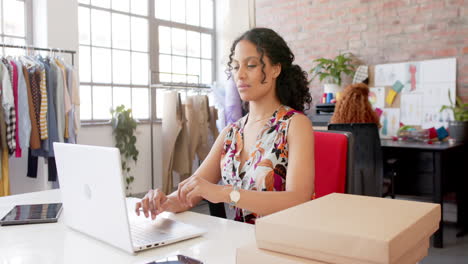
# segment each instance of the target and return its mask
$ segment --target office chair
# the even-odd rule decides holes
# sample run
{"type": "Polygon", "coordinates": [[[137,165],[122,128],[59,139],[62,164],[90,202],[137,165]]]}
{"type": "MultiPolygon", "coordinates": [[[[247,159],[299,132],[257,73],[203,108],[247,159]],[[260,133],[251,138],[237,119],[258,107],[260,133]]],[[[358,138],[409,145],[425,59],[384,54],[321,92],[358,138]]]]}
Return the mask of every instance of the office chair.
{"type": "Polygon", "coordinates": [[[354,141],[353,150],[353,172],[347,180],[347,187],[346,192],[352,194],[365,195],[369,196],[382,197],[383,187],[383,164],[382,151],[380,143],[380,139],[377,125],[373,123],[351,123],[347,124],[329,124],[327,129],[334,130],[352,132],[354,141]]]}
{"type": "Polygon", "coordinates": [[[346,189],[346,181],[352,172],[353,140],[352,134],[348,132],[338,131],[332,131],[314,131],[315,157],[315,199],[333,193],[344,193],[346,189]]]}

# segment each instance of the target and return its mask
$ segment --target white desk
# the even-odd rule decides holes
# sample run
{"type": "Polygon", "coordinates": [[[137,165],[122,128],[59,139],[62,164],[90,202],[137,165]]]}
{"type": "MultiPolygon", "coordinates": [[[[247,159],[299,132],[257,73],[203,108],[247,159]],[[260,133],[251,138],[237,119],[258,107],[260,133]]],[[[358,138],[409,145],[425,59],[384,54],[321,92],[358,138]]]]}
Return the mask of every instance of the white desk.
{"type": "MultiPolygon", "coordinates": [[[[66,227],[61,217],[57,223],[11,226],[0,226],[0,263],[16,264],[31,263],[61,263],[129,263],[142,264],[176,254],[181,254],[201,260],[205,263],[235,263],[235,254],[238,247],[249,244],[254,243],[255,239],[253,225],[233,221],[196,213],[190,212],[186,212],[179,214],[169,214],[171,218],[202,227],[208,231],[204,236],[166,246],[145,251],[132,255],[66,227]]],[[[28,204],[52,202],[61,202],[60,190],[52,190],[5,197],[0,198],[0,217],[3,217],[15,204],[28,204]]]]}

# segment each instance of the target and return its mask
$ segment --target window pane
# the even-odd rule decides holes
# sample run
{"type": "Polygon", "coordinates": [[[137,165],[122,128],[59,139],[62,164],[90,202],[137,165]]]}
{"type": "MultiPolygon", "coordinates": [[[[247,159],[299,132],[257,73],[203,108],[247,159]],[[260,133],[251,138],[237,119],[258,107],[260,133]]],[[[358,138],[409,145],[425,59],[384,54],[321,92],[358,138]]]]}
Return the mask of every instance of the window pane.
{"type": "Polygon", "coordinates": [[[129,12],[130,6],[129,0],[113,0],[111,1],[112,5],[112,9],[121,11],[125,12],[129,12]]]}
{"type": "Polygon", "coordinates": [[[189,41],[187,44],[187,50],[188,56],[199,57],[200,57],[200,33],[198,32],[191,31],[187,31],[187,38],[189,41]]]}
{"type": "Polygon", "coordinates": [[[185,57],[173,56],[172,59],[172,72],[178,74],[174,74],[172,78],[173,78],[172,81],[174,82],[178,82],[185,83],[186,81],[186,59],[185,57]]]}
{"type": "Polygon", "coordinates": [[[93,82],[102,83],[111,83],[111,50],[103,48],[92,48],[92,76],[93,82]]]}
{"type": "Polygon", "coordinates": [[[172,0],[171,3],[171,21],[173,21],[181,23],[185,23],[185,0],[172,0]]]}
{"type": "Polygon", "coordinates": [[[212,82],[212,62],[209,60],[202,60],[202,79],[201,79],[203,84],[211,84],[212,82]]]}
{"type": "Polygon", "coordinates": [[[164,20],[170,20],[170,0],[156,0],[155,3],[155,14],[156,18],[164,20]]]}
{"type": "Polygon", "coordinates": [[[90,9],[88,8],[83,7],[79,7],[79,40],[80,44],[85,44],[89,45],[90,43],[90,9]]]}
{"type": "Polygon", "coordinates": [[[201,8],[200,7],[201,13],[201,25],[202,27],[213,28],[213,4],[212,0],[200,0],[201,8]]]}
{"type": "Polygon", "coordinates": [[[112,15],[112,43],[114,48],[126,49],[130,49],[130,17],[131,16],[114,13],[112,15]]]}
{"type": "Polygon", "coordinates": [[[160,72],[165,73],[171,73],[172,68],[171,67],[172,64],[171,60],[171,56],[169,55],[160,55],[159,58],[159,66],[160,72]]]}
{"type": "Polygon", "coordinates": [[[91,82],[91,65],[90,61],[91,61],[90,47],[80,46],[79,49],[79,69],[80,81],[83,82],[91,82]]]}
{"type": "Polygon", "coordinates": [[[132,50],[143,51],[148,51],[148,21],[147,19],[132,17],[131,20],[131,31],[132,39],[131,37],[132,43],[131,42],[132,47],[132,50]]]}
{"type": "Polygon", "coordinates": [[[148,1],[146,0],[132,0],[131,3],[131,13],[147,16],[148,14],[148,1]]]}
{"type": "Polygon", "coordinates": [[[113,87],[113,106],[114,110],[117,106],[121,105],[125,105],[126,108],[130,108],[131,106],[131,89],[127,87],[113,87]]]}
{"type": "Polygon", "coordinates": [[[199,26],[200,22],[199,21],[199,0],[190,0],[186,1],[187,8],[186,9],[187,18],[187,22],[185,23],[192,25],[199,26]]]}
{"type": "Polygon", "coordinates": [[[93,119],[110,119],[111,117],[110,111],[112,106],[112,92],[111,87],[105,86],[94,86],[93,89],[93,119]]]}
{"type": "Polygon", "coordinates": [[[168,82],[172,82],[172,75],[170,74],[161,74],[159,75],[160,81],[160,82],[164,83],[168,82]]]}
{"type": "Polygon", "coordinates": [[[110,0],[92,0],[91,3],[92,5],[106,8],[110,8],[110,0]]]}
{"type": "Polygon", "coordinates": [[[172,53],[176,55],[186,55],[186,31],[182,29],[174,28],[172,28],[172,53]]]}
{"type": "Polygon", "coordinates": [[[90,0],[80,0],[77,2],[85,4],[89,4],[90,2],[90,0]]]}
{"type": "Polygon", "coordinates": [[[148,76],[149,72],[148,61],[148,54],[146,53],[142,53],[132,52],[132,84],[147,85],[148,85],[148,76]]]}
{"type": "Polygon", "coordinates": [[[24,11],[24,1],[13,1],[3,1],[4,17],[4,33],[10,35],[18,36],[23,37],[25,36],[24,11]]]}
{"type": "Polygon", "coordinates": [[[112,61],[113,65],[113,82],[119,84],[130,84],[130,52],[128,51],[113,50],[113,57],[112,61]]]}
{"type": "Polygon", "coordinates": [[[92,34],[92,44],[94,45],[101,46],[110,47],[111,43],[110,39],[111,41],[110,13],[106,11],[102,11],[94,9],[92,9],[91,12],[92,34]]]}
{"type": "Polygon", "coordinates": [[[81,85],[80,88],[80,119],[83,120],[90,120],[91,118],[91,87],[89,86],[85,86],[81,85]]]}
{"type": "Polygon", "coordinates": [[[188,58],[188,74],[194,75],[198,75],[196,76],[188,76],[188,82],[191,83],[196,83],[196,84],[200,83],[200,59],[188,58]]]}
{"type": "Polygon", "coordinates": [[[165,53],[170,54],[171,52],[171,44],[170,29],[169,27],[159,26],[159,52],[161,53],[165,53]]]}
{"type": "MultiPolygon", "coordinates": [[[[16,48],[4,48],[5,52],[4,56],[20,56],[25,55],[25,50],[16,48]]],[[[4,42],[5,44],[20,45],[25,45],[25,39],[21,38],[16,38],[4,37],[4,42]]]]}
{"type": "Polygon", "coordinates": [[[207,34],[201,34],[202,39],[201,43],[202,55],[203,58],[211,58],[212,56],[212,44],[211,35],[207,34]]]}
{"type": "Polygon", "coordinates": [[[147,88],[133,88],[132,91],[132,111],[134,118],[141,119],[148,119],[149,117],[149,92],[147,88]]]}

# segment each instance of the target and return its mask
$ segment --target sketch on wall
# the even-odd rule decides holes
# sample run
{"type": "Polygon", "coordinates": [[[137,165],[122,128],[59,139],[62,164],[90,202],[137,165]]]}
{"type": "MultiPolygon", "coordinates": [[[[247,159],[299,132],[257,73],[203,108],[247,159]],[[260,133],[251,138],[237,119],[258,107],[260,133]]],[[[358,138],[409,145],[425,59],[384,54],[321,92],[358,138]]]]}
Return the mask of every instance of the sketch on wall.
{"type": "Polygon", "coordinates": [[[400,115],[400,119],[403,124],[420,126],[425,129],[433,127],[438,128],[442,126],[448,127],[448,121],[453,119],[453,115],[448,111],[440,112],[441,105],[449,104],[448,94],[450,90],[451,100],[455,100],[456,88],[456,58],[449,58],[414,62],[410,62],[391,64],[376,65],[375,70],[375,75],[374,86],[392,86],[395,82],[400,81],[404,86],[401,92],[400,115]]]}

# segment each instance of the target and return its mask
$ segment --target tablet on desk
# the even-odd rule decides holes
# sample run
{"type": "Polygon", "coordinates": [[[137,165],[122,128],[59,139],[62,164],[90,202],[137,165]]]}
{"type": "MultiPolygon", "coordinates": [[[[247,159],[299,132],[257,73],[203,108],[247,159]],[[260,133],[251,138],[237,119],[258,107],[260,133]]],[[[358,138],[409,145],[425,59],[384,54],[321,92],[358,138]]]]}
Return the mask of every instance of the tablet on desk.
{"type": "Polygon", "coordinates": [[[37,204],[21,205],[17,205],[6,215],[0,220],[0,225],[16,225],[25,224],[44,223],[57,222],[59,216],[62,209],[62,203],[52,203],[48,204],[37,204]]]}

